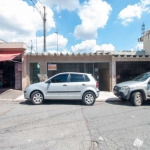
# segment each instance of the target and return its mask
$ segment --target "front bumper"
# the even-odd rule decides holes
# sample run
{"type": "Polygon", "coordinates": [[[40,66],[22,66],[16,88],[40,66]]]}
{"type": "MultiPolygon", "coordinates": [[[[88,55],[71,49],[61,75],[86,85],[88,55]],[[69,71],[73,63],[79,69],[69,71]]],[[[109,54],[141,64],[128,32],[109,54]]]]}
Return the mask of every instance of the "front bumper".
{"type": "Polygon", "coordinates": [[[30,99],[30,96],[28,92],[26,91],[24,91],[24,98],[26,99],[30,99]]]}
{"type": "Polygon", "coordinates": [[[123,99],[129,100],[130,96],[130,91],[128,90],[120,90],[120,88],[119,87],[115,87],[113,90],[114,95],[115,95],[120,98],[123,99]]]}

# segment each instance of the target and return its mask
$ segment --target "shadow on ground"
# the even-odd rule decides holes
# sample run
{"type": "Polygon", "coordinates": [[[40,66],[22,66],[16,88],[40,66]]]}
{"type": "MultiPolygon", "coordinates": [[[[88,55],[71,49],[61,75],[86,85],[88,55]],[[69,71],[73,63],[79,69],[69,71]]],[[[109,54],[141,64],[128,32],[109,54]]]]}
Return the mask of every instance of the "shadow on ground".
{"type": "MultiPolygon", "coordinates": [[[[46,100],[43,102],[44,103],[40,105],[83,105],[83,106],[85,105],[81,102],[83,101],[77,100],[46,100]]],[[[29,100],[27,100],[23,102],[20,102],[20,104],[25,105],[33,105],[31,101],[29,100]]]]}
{"type": "MultiPolygon", "coordinates": [[[[110,98],[106,100],[106,104],[107,103],[114,105],[124,105],[134,107],[136,107],[131,104],[131,101],[128,100],[128,101],[115,100],[110,98]]],[[[143,106],[150,106],[150,100],[146,100],[148,101],[144,101],[142,105],[143,106]]]]}

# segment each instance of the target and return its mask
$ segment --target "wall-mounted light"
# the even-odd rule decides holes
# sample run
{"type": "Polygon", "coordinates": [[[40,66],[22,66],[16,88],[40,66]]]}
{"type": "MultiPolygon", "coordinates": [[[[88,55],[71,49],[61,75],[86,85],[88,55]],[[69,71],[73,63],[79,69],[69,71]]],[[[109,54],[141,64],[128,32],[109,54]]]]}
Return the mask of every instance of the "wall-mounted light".
{"type": "Polygon", "coordinates": [[[40,68],[40,64],[38,62],[37,64],[37,68],[39,69],[40,68]]]}

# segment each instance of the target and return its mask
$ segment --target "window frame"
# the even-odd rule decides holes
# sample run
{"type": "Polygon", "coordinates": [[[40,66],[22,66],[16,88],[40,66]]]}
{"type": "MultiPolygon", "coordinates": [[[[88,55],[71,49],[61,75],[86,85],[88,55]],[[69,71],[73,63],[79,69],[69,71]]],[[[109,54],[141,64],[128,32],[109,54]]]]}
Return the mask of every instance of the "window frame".
{"type": "Polygon", "coordinates": [[[63,74],[59,74],[53,77],[49,80],[51,83],[64,83],[68,82],[68,80],[69,74],[67,73],[63,74]],[[64,82],[52,82],[52,79],[57,77],[60,76],[64,76],[62,75],[67,75],[67,80],[64,82]]]}

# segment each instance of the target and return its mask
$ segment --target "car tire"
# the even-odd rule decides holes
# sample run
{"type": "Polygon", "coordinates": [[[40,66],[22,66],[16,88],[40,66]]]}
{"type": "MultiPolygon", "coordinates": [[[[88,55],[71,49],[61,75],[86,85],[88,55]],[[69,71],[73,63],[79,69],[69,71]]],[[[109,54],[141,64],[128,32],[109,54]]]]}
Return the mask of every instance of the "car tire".
{"type": "Polygon", "coordinates": [[[84,93],[82,100],[85,105],[89,105],[89,106],[94,104],[95,102],[95,94],[92,92],[88,92],[84,93]]]}
{"type": "Polygon", "coordinates": [[[137,106],[141,106],[143,102],[143,100],[142,93],[140,92],[134,92],[131,97],[131,101],[132,105],[137,106]]]}
{"type": "Polygon", "coordinates": [[[31,100],[33,104],[38,105],[42,104],[44,100],[43,94],[41,92],[37,91],[36,91],[34,92],[33,92],[31,96],[31,100]]]}

